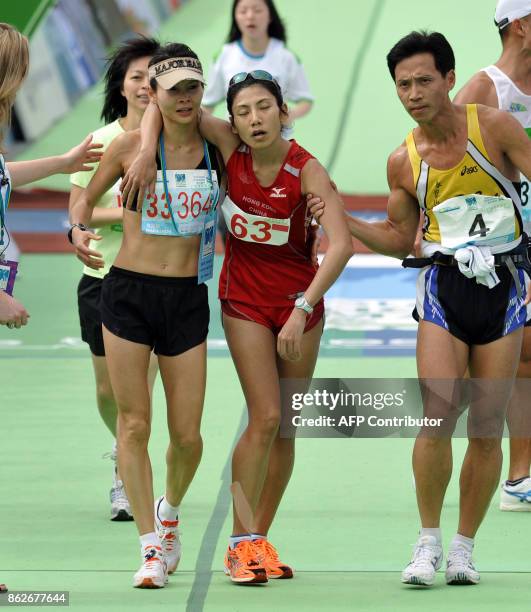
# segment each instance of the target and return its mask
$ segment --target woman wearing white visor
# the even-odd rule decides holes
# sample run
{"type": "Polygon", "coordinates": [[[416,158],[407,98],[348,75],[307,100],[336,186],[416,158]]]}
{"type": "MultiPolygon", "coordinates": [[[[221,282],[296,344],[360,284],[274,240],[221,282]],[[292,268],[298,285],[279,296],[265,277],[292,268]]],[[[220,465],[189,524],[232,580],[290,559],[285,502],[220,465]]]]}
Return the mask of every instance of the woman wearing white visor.
{"type": "MultiPolygon", "coordinates": [[[[159,144],[157,190],[140,205],[123,212],[123,241],[113,267],[103,281],[101,306],[105,349],[110,376],[118,407],[118,453],[120,470],[140,537],[142,565],[134,578],[134,587],[161,588],[167,581],[167,574],[175,571],[180,558],[178,526],[179,505],[196,471],[202,452],[200,429],[206,379],[206,340],[209,322],[208,296],[204,272],[213,257],[214,228],[212,217],[217,204],[221,171],[216,149],[201,137],[197,128],[204,83],[201,65],[195,53],[185,45],[174,43],[162,46],[149,62],[150,100],[159,108],[163,121],[159,144]],[[170,442],[167,454],[166,493],[154,503],[151,467],[148,451],[150,432],[150,402],[147,374],[151,350],[157,354],[166,397],[170,442]]],[[[100,254],[89,248],[89,240],[97,238],[82,225],[89,221],[94,204],[127,170],[140,148],[140,131],[134,130],[118,136],[107,149],[94,177],[71,211],[71,236],[79,259],[95,269],[103,265],[100,254]]]]}

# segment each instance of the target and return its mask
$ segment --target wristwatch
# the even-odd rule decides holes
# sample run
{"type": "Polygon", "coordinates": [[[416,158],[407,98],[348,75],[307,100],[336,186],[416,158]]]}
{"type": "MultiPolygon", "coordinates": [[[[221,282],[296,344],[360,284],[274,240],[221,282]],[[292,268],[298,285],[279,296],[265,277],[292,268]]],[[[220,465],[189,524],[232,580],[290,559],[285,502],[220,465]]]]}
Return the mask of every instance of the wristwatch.
{"type": "Polygon", "coordinates": [[[72,233],[74,228],[76,227],[80,229],[82,231],[87,231],[88,229],[86,226],[80,223],[76,223],[72,224],[67,234],[69,242],[72,244],[73,243],[72,238],[72,233]]]}
{"type": "Polygon", "coordinates": [[[314,310],[312,306],[310,306],[310,305],[304,296],[299,296],[295,301],[295,307],[301,309],[307,313],[308,315],[312,314],[313,310],[314,310]]]}

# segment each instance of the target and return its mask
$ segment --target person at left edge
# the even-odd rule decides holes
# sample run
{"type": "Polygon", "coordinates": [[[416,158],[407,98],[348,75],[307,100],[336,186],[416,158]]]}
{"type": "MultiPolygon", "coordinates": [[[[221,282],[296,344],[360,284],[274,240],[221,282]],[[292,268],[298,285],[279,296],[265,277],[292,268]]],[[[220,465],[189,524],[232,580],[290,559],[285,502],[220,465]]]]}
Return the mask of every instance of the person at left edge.
{"type": "MultiPolygon", "coordinates": [[[[15,162],[6,162],[3,155],[3,136],[10,123],[11,111],[16,95],[28,72],[29,64],[29,46],[27,38],[11,25],[6,23],[0,23],[0,72],[2,76],[0,86],[0,266],[3,261],[3,254],[9,243],[9,232],[7,224],[7,209],[12,188],[21,186],[57,173],[71,173],[77,171],[90,169],[90,163],[98,161],[101,155],[97,150],[100,146],[92,143],[92,137],[87,137],[81,144],[62,155],[34,160],[15,162]]],[[[0,325],[5,325],[10,329],[18,329],[27,324],[30,316],[25,307],[4,289],[0,287],[0,325]]],[[[9,591],[5,584],[0,583],[0,594],[9,591]]]]}
{"type": "MultiPolygon", "coordinates": [[[[2,153],[0,153],[0,262],[3,261],[3,254],[6,250],[9,242],[9,231],[6,217],[11,190],[24,185],[58,173],[69,174],[73,172],[91,169],[90,163],[99,161],[101,155],[98,151],[101,145],[92,143],[92,136],[88,136],[83,142],[64,154],[35,160],[12,162],[6,162],[2,153]]],[[[29,64],[29,47],[27,39],[8,23],[0,23],[0,73],[2,77],[0,84],[0,130],[4,130],[10,125],[11,111],[16,95],[28,72],[29,64]]],[[[18,329],[28,323],[29,314],[22,304],[0,287],[0,325],[18,329]]],[[[3,134],[0,134],[0,147],[2,146],[3,134]]]]}

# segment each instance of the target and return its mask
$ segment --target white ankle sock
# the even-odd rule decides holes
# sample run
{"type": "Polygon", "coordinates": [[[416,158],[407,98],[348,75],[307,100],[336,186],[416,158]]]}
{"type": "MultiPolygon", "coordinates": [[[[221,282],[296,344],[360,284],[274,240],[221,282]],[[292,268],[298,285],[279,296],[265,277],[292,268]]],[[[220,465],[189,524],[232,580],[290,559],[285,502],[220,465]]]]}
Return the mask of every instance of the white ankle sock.
{"type": "Polygon", "coordinates": [[[155,532],[149,532],[151,533],[144,534],[140,536],[140,541],[142,553],[147,547],[155,546],[159,548],[161,547],[160,540],[155,532]]]}
{"type": "Polygon", "coordinates": [[[419,535],[419,537],[426,536],[432,536],[436,538],[438,544],[440,545],[442,541],[441,530],[440,528],[421,528],[419,535]]]}
{"type": "Polygon", "coordinates": [[[158,516],[159,520],[164,521],[177,521],[180,509],[180,505],[176,506],[171,506],[168,502],[165,495],[158,506],[157,511],[158,516]]]}
{"type": "Polygon", "coordinates": [[[241,534],[243,535],[230,536],[229,539],[229,545],[231,549],[235,548],[235,546],[239,543],[243,541],[251,541],[251,536],[248,534],[241,534]]]}
{"type": "Polygon", "coordinates": [[[251,533],[250,535],[253,542],[259,539],[262,539],[267,540],[267,536],[261,534],[255,533],[251,533]]]}
{"type": "Polygon", "coordinates": [[[458,546],[462,546],[468,550],[468,552],[472,553],[474,546],[474,538],[469,538],[460,534],[456,534],[453,539],[450,547],[451,549],[458,546]]]}

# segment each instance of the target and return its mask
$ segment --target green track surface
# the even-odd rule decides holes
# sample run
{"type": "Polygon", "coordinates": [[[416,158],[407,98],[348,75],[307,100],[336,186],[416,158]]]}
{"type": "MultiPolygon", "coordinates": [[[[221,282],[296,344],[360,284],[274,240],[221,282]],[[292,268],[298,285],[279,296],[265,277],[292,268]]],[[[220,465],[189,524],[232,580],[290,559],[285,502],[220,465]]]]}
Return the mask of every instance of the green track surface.
{"type": "MultiPolygon", "coordinates": [[[[348,193],[386,193],[386,158],[402,142],[413,123],[399,103],[385,61],[386,53],[399,38],[414,29],[427,28],[443,32],[453,46],[457,62],[457,91],[476,71],[497,59],[501,47],[493,22],[496,0],[447,0],[443,3],[423,0],[331,0],[327,3],[317,0],[277,0],[276,4],[288,28],[288,45],[303,60],[316,100],[313,112],[297,123],[295,137],[327,167],[333,161],[331,172],[340,189],[348,193]]],[[[160,29],[161,40],[186,42],[195,50],[208,68],[228,34],[231,0],[190,0],[160,29]]],[[[70,113],[33,146],[27,149],[21,159],[28,159],[57,153],[70,147],[98,126],[102,100],[99,84],[89,92],[70,113]]],[[[68,178],[60,176],[41,181],[40,186],[69,190],[68,178]]],[[[222,117],[225,111],[221,106],[217,108],[222,117]]]]}
{"type": "MultiPolygon", "coordinates": [[[[297,569],[296,579],[254,588],[234,587],[220,571],[229,531],[229,455],[242,421],[244,402],[230,357],[210,359],[203,426],[204,454],[197,475],[182,506],[183,556],[180,568],[165,590],[137,591],[129,585],[138,563],[138,543],[134,524],[112,524],[107,518],[112,464],[99,458],[113,443],[96,413],[92,370],[88,350],[64,349],[30,349],[17,354],[5,342],[20,337],[31,346],[44,346],[64,337],[79,335],[74,293],[80,267],[73,256],[25,256],[17,294],[32,314],[30,326],[18,332],[0,328],[1,441],[0,446],[0,578],[12,590],[69,590],[72,610],[111,612],[159,608],[196,611],[291,610],[451,611],[527,609],[530,587],[529,514],[500,513],[496,497],[477,539],[476,559],[483,578],[480,586],[464,588],[447,587],[440,572],[435,588],[425,591],[400,585],[399,576],[410,555],[419,528],[410,467],[411,439],[299,439],[294,474],[270,536],[286,559],[297,569]]],[[[316,375],[322,377],[357,377],[414,376],[413,358],[319,358],[316,375]]],[[[150,450],[154,471],[156,496],[163,490],[166,440],[163,389],[157,380],[154,401],[154,421],[150,450]]],[[[458,508],[457,471],[448,490],[442,526],[446,548],[456,528],[458,508]]],[[[458,439],[454,444],[456,465],[460,462],[466,443],[458,439]]],[[[216,300],[211,300],[213,323],[220,316],[216,300]]]]}

